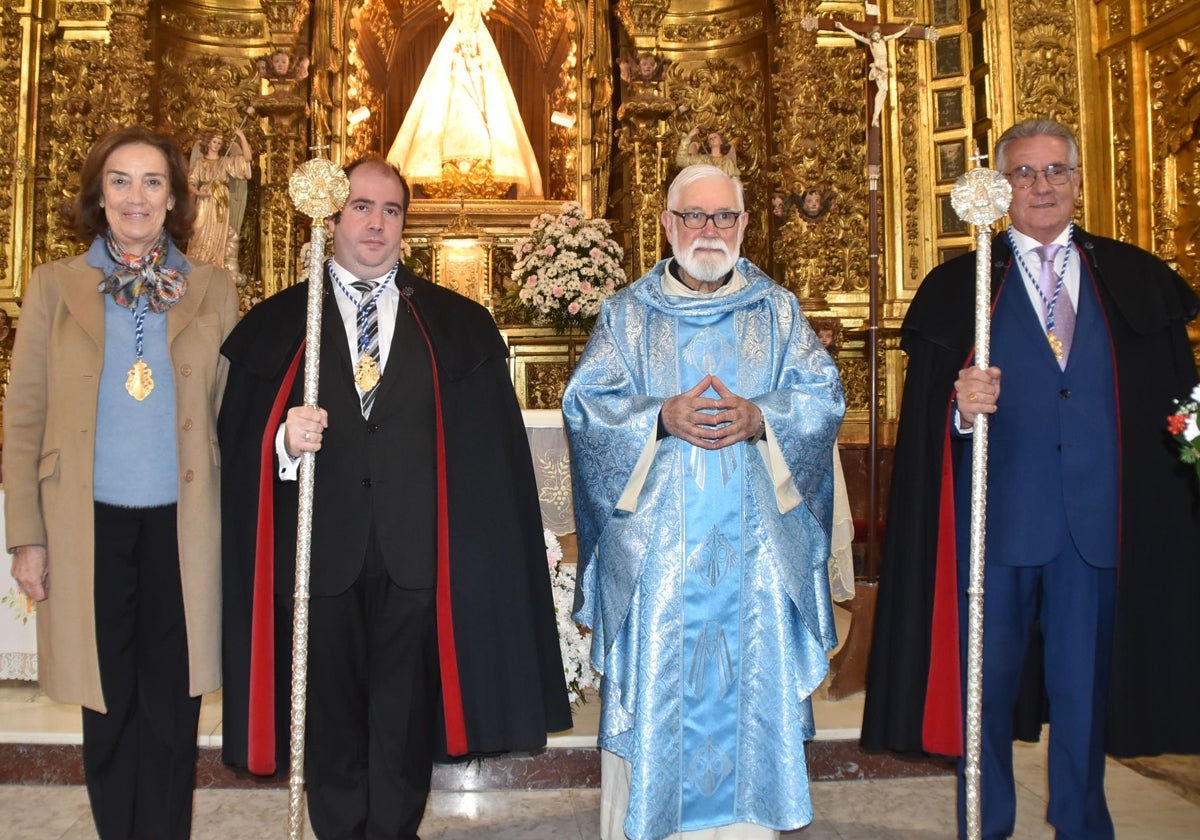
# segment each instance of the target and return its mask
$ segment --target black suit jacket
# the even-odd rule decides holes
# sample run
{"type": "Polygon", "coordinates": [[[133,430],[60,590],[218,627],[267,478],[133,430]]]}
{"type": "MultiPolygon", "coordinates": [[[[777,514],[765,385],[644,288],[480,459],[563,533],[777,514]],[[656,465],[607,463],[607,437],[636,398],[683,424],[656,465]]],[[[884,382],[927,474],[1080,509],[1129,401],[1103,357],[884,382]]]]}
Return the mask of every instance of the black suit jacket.
{"type": "MultiPolygon", "coordinates": [[[[439,618],[450,608],[468,754],[536,749],[544,744],[546,733],[571,726],[531,456],[507,366],[507,349],[486,308],[400,268],[396,281],[424,332],[397,331],[371,419],[363,421],[351,379],[347,340],[326,285],[319,402],[330,411],[330,427],[317,466],[314,493],[312,591],[332,591],[354,579],[365,555],[365,538],[347,518],[374,519],[391,574],[398,582],[424,579],[424,560],[410,563],[431,528],[443,527],[449,567],[449,593],[439,592],[439,618]],[[446,499],[444,519],[422,513],[428,482],[411,480],[423,468],[425,443],[413,444],[407,436],[421,437],[426,415],[420,371],[436,377],[438,402],[428,398],[429,411],[440,404],[446,499]],[[425,355],[403,349],[419,339],[425,355]],[[386,483],[381,493],[370,493],[377,478],[386,483]]],[[[290,366],[297,362],[304,334],[307,284],[298,284],[268,299],[248,313],[223,347],[231,368],[218,426],[222,453],[223,575],[224,761],[246,767],[249,707],[252,701],[250,677],[253,644],[255,591],[264,575],[274,577],[273,647],[276,671],[273,690],[278,771],[287,768],[286,734],[298,483],[275,478],[274,435],[287,405],[296,403],[302,368],[280,397],[290,366]],[[274,498],[260,513],[259,498],[267,492],[274,498]]]]}
{"type": "MultiPolygon", "coordinates": [[[[433,386],[428,347],[404,299],[400,300],[392,344],[369,418],[363,419],[343,322],[333,292],[324,298],[319,404],[329,413],[329,424],[316,457],[316,481],[314,487],[310,585],[312,595],[336,595],[346,590],[359,576],[370,536],[376,539],[389,576],[399,586],[410,589],[433,588],[435,580],[436,467],[433,386]]],[[[302,405],[303,378],[297,376],[287,406],[302,405]]]]}

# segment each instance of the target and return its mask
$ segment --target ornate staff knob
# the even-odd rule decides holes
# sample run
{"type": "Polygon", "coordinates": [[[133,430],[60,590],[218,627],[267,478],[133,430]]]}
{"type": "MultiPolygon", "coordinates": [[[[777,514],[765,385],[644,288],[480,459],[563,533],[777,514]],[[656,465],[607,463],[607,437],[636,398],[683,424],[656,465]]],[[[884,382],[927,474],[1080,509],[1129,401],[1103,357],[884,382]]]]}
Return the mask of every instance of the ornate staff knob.
{"type": "Polygon", "coordinates": [[[1007,212],[1012,196],[1012,186],[1002,174],[994,170],[980,167],[970,170],[958,178],[951,192],[951,205],[960,219],[978,227],[987,227],[1000,218],[1007,212]]]}
{"type": "Polygon", "coordinates": [[[315,220],[327,218],[340,210],[349,197],[349,181],[342,167],[325,158],[312,158],[297,168],[289,179],[289,194],[296,208],[302,213],[315,220]]]}

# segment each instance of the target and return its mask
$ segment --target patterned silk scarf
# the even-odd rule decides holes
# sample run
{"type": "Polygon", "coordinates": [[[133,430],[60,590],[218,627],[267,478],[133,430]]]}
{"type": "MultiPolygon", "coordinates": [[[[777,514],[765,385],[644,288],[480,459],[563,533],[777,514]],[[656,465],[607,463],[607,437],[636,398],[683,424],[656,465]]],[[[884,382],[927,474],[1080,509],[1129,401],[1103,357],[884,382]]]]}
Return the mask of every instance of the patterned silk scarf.
{"type": "Polygon", "coordinates": [[[186,290],[187,277],[176,270],[163,265],[169,242],[166,232],[162,231],[155,245],[146,255],[139,257],[123,252],[109,229],[104,235],[109,255],[116,265],[115,270],[104,278],[98,286],[98,292],[112,295],[116,303],[128,309],[135,309],[139,296],[146,291],[149,311],[158,313],[165,312],[181,299],[186,290]]]}

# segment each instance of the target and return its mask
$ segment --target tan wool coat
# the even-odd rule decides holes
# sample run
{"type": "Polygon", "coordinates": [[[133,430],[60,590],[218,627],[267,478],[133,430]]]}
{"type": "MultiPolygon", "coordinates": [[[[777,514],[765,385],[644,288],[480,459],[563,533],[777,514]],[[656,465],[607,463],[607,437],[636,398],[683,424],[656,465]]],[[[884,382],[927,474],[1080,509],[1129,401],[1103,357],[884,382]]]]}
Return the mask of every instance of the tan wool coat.
{"type": "MultiPolygon", "coordinates": [[[[22,305],[3,417],[3,471],[8,548],[35,543],[49,547],[49,597],[37,605],[39,680],[44,691],[55,700],[106,712],[98,662],[93,593],[94,551],[93,469],[99,381],[104,355],[104,296],[96,290],[103,276],[80,255],[37,267],[31,274],[22,305]]],[[[187,292],[167,313],[168,346],[174,374],[177,429],[179,558],[188,642],[190,695],[197,696],[220,686],[220,468],[216,424],[227,368],[219,348],[237,320],[238,297],[229,272],[196,261],[187,277],[187,292]]]]}

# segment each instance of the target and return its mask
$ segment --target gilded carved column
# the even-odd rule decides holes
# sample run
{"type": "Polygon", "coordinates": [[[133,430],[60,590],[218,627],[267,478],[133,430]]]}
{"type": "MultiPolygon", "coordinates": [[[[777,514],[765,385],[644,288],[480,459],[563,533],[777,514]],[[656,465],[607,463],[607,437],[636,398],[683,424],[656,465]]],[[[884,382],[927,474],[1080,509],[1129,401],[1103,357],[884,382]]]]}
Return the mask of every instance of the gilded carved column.
{"type": "Polygon", "coordinates": [[[110,41],[100,68],[102,75],[113,83],[101,100],[102,121],[115,127],[147,122],[151,115],[152,104],[150,100],[151,91],[158,89],[156,82],[158,67],[150,58],[150,26],[158,10],[147,0],[110,0],[111,16],[108,26],[110,41]]]}
{"type": "MultiPolygon", "coordinates": [[[[265,298],[296,281],[301,231],[297,228],[295,212],[288,192],[288,180],[295,169],[311,156],[306,112],[308,105],[310,80],[306,78],[263,79],[253,104],[262,120],[263,148],[260,158],[261,173],[259,239],[261,296],[265,298]]],[[[263,0],[262,8],[267,20],[273,52],[283,52],[295,57],[300,56],[299,34],[310,12],[310,0],[263,0]]]]}
{"type": "Polygon", "coordinates": [[[150,92],[155,89],[155,63],[150,60],[151,6],[149,0],[114,0],[110,2],[83,2],[58,10],[69,14],[52,19],[44,25],[42,55],[48,60],[42,69],[38,93],[37,160],[46,162],[35,173],[34,223],[43,235],[34,245],[33,264],[59,258],[77,252],[80,245],[66,228],[60,213],[62,201],[77,193],[80,165],[95,140],[112,130],[133,123],[152,123],[150,92]]]}
{"type": "Polygon", "coordinates": [[[665,127],[664,122],[674,109],[674,103],[662,93],[663,62],[653,54],[658,35],[659,24],[669,5],[668,0],[619,0],[613,9],[639,55],[647,57],[648,71],[628,70],[623,72],[625,99],[616,114],[621,125],[617,133],[619,150],[627,176],[628,226],[632,240],[626,256],[632,278],[643,276],[657,261],[662,247],[662,229],[658,219],[665,206],[664,184],[666,173],[664,149],[665,127]]]}
{"type": "Polygon", "coordinates": [[[1181,0],[1097,0],[1095,8],[1096,51],[1099,59],[1099,98],[1104,106],[1089,114],[1084,135],[1084,198],[1088,205],[1090,229],[1146,248],[1176,268],[1195,288],[1200,288],[1200,156],[1195,120],[1200,108],[1200,6],[1181,0]],[[1104,185],[1099,190],[1091,186],[1098,181],[1104,185]]]}
{"type": "Polygon", "coordinates": [[[628,227],[632,235],[632,247],[628,250],[627,259],[632,265],[631,277],[641,277],[657,262],[661,250],[663,233],[659,218],[666,205],[663,187],[666,174],[664,158],[664,121],[674,109],[672,102],[662,96],[646,94],[623,103],[617,112],[621,127],[618,131],[618,143],[629,174],[629,189],[630,211],[628,227]]]}
{"type": "Polygon", "coordinates": [[[1200,110],[1200,15],[1189,29],[1151,48],[1148,57],[1151,120],[1150,125],[1151,184],[1152,200],[1147,202],[1151,215],[1151,250],[1195,284],[1200,286],[1200,143],[1197,139],[1197,116],[1200,110]]]}
{"type": "Polygon", "coordinates": [[[43,42],[41,21],[44,14],[43,0],[7,5],[0,13],[0,100],[10,105],[0,110],[0,298],[5,314],[17,314],[16,301],[20,296],[32,262],[34,183],[34,165],[37,136],[34,123],[41,66],[43,42]]]}
{"type": "MultiPolygon", "coordinates": [[[[591,208],[591,215],[602,216],[607,213],[609,197],[609,178],[612,166],[613,126],[612,102],[614,89],[608,26],[610,5],[602,0],[587,0],[587,15],[585,24],[583,53],[585,82],[584,104],[591,113],[591,148],[583,150],[583,170],[590,173],[590,201],[583,206],[591,208]]],[[[582,197],[587,202],[589,185],[585,184],[582,197]]]]}

